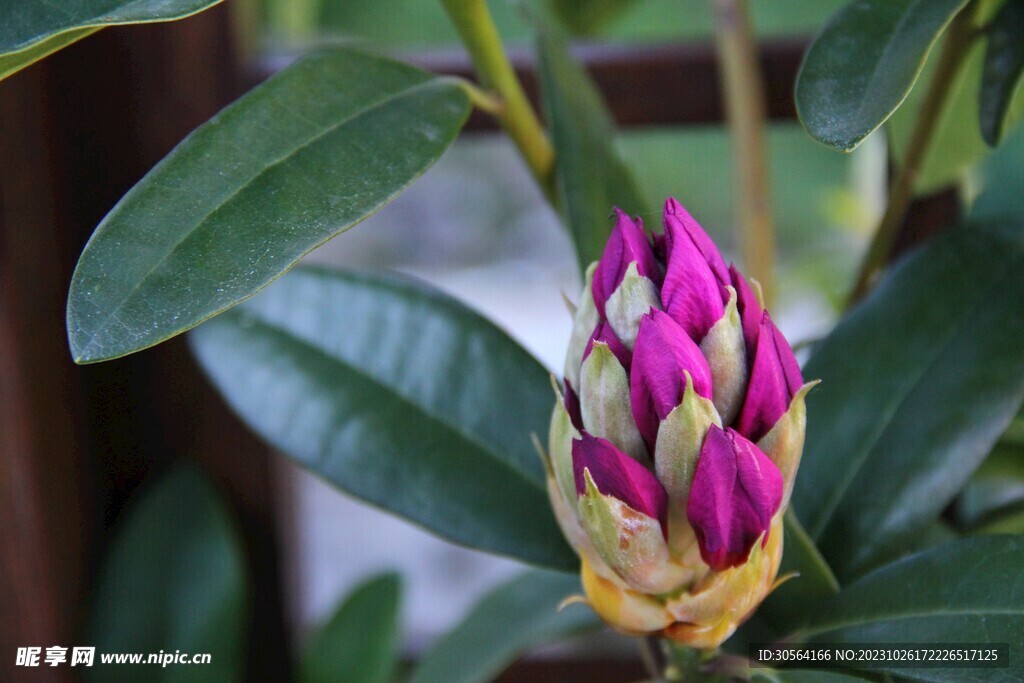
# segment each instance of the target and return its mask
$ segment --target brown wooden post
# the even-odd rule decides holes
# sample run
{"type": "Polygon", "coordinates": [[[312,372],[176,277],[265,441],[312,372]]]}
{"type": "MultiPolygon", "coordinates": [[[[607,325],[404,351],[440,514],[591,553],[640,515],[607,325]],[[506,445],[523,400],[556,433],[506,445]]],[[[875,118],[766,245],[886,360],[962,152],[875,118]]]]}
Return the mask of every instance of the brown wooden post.
{"type": "Polygon", "coordinates": [[[278,488],[269,452],[231,414],[202,379],[181,339],[119,361],[78,368],[70,360],[64,328],[64,309],[71,270],[89,234],[114,203],[186,134],[238,95],[239,68],[231,47],[228,4],[175,23],[106,29],[0,84],[0,182],[3,228],[0,244],[0,592],[0,658],[13,666],[16,646],[79,645],[92,580],[114,522],[137,484],[179,456],[198,459],[227,496],[243,533],[252,575],[254,606],[250,637],[249,680],[286,680],[288,639],[283,617],[277,537],[278,488]]]}

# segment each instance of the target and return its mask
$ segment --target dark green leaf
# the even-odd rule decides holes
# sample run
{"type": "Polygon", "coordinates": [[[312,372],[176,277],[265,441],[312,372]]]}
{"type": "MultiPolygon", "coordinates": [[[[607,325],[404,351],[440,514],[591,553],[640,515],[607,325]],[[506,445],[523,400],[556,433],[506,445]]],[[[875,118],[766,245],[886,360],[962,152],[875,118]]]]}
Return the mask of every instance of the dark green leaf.
{"type": "Polygon", "coordinates": [[[632,215],[649,212],[650,206],[643,198],[628,167],[615,145],[616,132],[614,124],[589,76],[570,56],[564,42],[549,32],[540,31],[538,42],[539,68],[545,107],[556,154],[555,170],[558,193],[563,216],[574,242],[581,270],[600,257],[612,227],[612,209],[617,206],[632,215]]]}
{"type": "Polygon", "coordinates": [[[67,31],[43,40],[21,51],[9,54],[0,55],[0,80],[65,47],[93,33],[99,29],[95,27],[89,27],[67,31]]]}
{"type": "Polygon", "coordinates": [[[333,683],[337,681],[348,683],[389,683],[395,667],[398,615],[401,587],[400,578],[394,574],[385,574],[374,578],[356,588],[345,600],[326,625],[315,634],[302,659],[299,676],[300,683],[333,683]]]}
{"type": "MultiPolygon", "coordinates": [[[[1024,584],[1020,581],[1024,560],[1024,536],[994,536],[959,540],[903,559],[874,571],[848,586],[818,609],[801,635],[818,642],[837,643],[898,643],[903,642],[946,643],[1009,643],[1010,668],[990,670],[1002,680],[1019,680],[1024,674],[1024,584]]],[[[895,667],[887,670],[919,680],[965,681],[991,680],[980,676],[978,669],[900,669],[895,667]]]]}
{"type": "Polygon", "coordinates": [[[989,145],[996,146],[1001,138],[1014,93],[1024,71],[1024,0],[1007,0],[987,29],[988,39],[981,82],[979,115],[982,136],[989,145]]]}
{"type": "Polygon", "coordinates": [[[637,0],[548,0],[549,5],[556,16],[563,24],[577,34],[586,35],[595,33],[634,4],[637,0]]]}
{"type": "Polygon", "coordinates": [[[1017,412],[1024,397],[1024,290],[1024,233],[1018,223],[984,223],[950,231],[902,261],[867,300],[850,313],[816,349],[804,371],[806,377],[823,379],[821,387],[809,396],[807,442],[793,501],[808,531],[842,583],[901,553],[914,537],[930,525],[971,476],[1017,412]]]}
{"type": "Polygon", "coordinates": [[[957,501],[957,520],[962,527],[971,528],[990,520],[995,516],[1014,508],[1024,507],[1024,445],[1005,443],[997,445],[961,493],[957,501]]]}
{"type": "Polygon", "coordinates": [[[531,444],[531,433],[545,434],[554,400],[547,372],[536,360],[491,323],[449,297],[404,280],[300,268],[260,295],[199,328],[191,337],[196,354],[215,385],[253,429],[304,466],[352,494],[416,522],[453,541],[541,565],[570,570],[579,564],[557,527],[548,502],[542,464],[531,444]]]}
{"type": "Polygon", "coordinates": [[[172,470],[146,490],[126,511],[100,573],[91,609],[88,645],[96,647],[95,666],[81,669],[87,679],[107,683],[147,681],[239,681],[245,671],[245,645],[248,631],[247,578],[240,541],[211,483],[198,471],[188,466],[172,470]],[[210,653],[211,663],[199,665],[101,665],[99,653],[160,653],[210,653]]]}
{"type": "Polygon", "coordinates": [[[79,0],[75,2],[27,2],[23,0],[0,0],[0,56],[0,79],[65,46],[103,26],[164,21],[183,18],[216,4],[221,0],[79,0]]]}
{"type": "Polygon", "coordinates": [[[985,220],[1017,220],[1024,221],[1024,193],[1020,192],[1021,185],[1020,180],[1024,175],[1024,126],[1020,126],[1008,136],[980,167],[979,181],[983,191],[971,207],[969,216],[972,221],[985,220]]]}
{"type": "Polygon", "coordinates": [[[558,606],[567,596],[580,592],[579,576],[535,570],[523,574],[501,586],[481,601],[460,625],[447,635],[426,654],[412,675],[409,683],[483,683],[491,680],[523,651],[534,645],[547,644],[581,632],[601,628],[601,623],[591,609],[581,605],[570,605],[559,611],[558,606]]]}
{"type": "Polygon", "coordinates": [[[826,144],[850,152],[897,109],[913,86],[932,47],[956,13],[966,4],[967,0],[858,0],[847,5],[828,22],[809,49],[799,73],[796,88],[796,102],[801,120],[812,137],[826,144]]]}
{"type": "Polygon", "coordinates": [[[791,508],[785,515],[785,529],[784,552],[778,576],[793,575],[771,593],[756,613],[756,618],[762,620],[774,634],[781,635],[798,627],[813,608],[839,591],[839,585],[831,570],[800,523],[794,512],[791,508]]]}
{"type": "Polygon", "coordinates": [[[454,139],[470,110],[467,96],[455,80],[434,77],[412,67],[350,49],[317,52],[281,72],[200,127],[132,189],[101,223],[84,250],[72,281],[68,307],[68,332],[73,355],[77,362],[92,362],[121,356],[161,342],[236,304],[274,280],[304,254],[378,210],[430,166],[454,139]]]}

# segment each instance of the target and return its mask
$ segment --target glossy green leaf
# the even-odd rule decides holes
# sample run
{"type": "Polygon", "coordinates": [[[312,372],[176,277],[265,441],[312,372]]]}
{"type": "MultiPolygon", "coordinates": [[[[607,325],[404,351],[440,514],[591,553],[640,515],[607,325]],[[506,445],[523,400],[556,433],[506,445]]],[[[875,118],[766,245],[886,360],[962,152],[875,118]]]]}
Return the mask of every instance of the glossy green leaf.
{"type": "Polygon", "coordinates": [[[0,56],[0,79],[104,26],[165,21],[183,18],[217,4],[221,0],[84,0],[53,2],[14,0],[0,0],[0,56]]]}
{"type": "MultiPolygon", "coordinates": [[[[993,536],[959,540],[903,559],[874,571],[847,587],[820,607],[800,635],[817,642],[838,643],[1009,643],[1010,668],[986,670],[1004,680],[1019,680],[1024,674],[1024,585],[1020,580],[1024,559],[1024,536],[993,536]]],[[[918,680],[964,681],[992,680],[984,676],[986,669],[902,669],[894,667],[886,670],[918,680]]]]}
{"type": "Polygon", "coordinates": [[[575,34],[586,35],[593,34],[597,32],[636,3],[636,0],[548,0],[548,4],[557,18],[575,34]]]}
{"type": "Polygon", "coordinates": [[[849,4],[832,17],[812,44],[800,69],[796,86],[796,103],[800,118],[810,135],[821,142],[844,151],[851,151],[898,108],[913,86],[931,49],[945,28],[968,0],[858,0],[849,4]]]}
{"type": "Polygon", "coordinates": [[[484,683],[492,680],[523,651],[534,645],[548,644],[582,632],[601,628],[602,624],[590,608],[577,604],[558,609],[565,597],[582,592],[578,576],[535,570],[523,574],[501,586],[482,600],[458,626],[427,652],[411,676],[409,683],[484,683]]]}
{"type": "Polygon", "coordinates": [[[99,27],[90,27],[67,31],[43,40],[21,51],[8,54],[0,55],[0,80],[97,31],[99,27]]]}
{"type": "Polygon", "coordinates": [[[574,570],[579,563],[560,533],[549,506],[542,464],[531,443],[531,433],[546,434],[553,402],[548,373],[537,361],[490,322],[447,296],[406,280],[300,268],[256,297],[201,326],[192,336],[193,348],[207,374],[237,412],[258,433],[301,464],[349,493],[414,521],[452,541],[549,567],[574,570]]]}
{"type": "Polygon", "coordinates": [[[982,136],[989,145],[996,146],[1003,134],[1013,95],[1024,73],[1024,0],[1006,0],[987,29],[988,38],[981,81],[979,115],[982,136]]]}
{"type": "Polygon", "coordinates": [[[302,658],[298,679],[302,683],[387,683],[391,680],[397,661],[397,634],[401,588],[400,578],[394,574],[385,574],[373,578],[358,587],[347,597],[328,622],[313,637],[302,658]]]}
{"type": "Polygon", "coordinates": [[[413,67],[350,49],[331,49],[308,56],[262,84],[190,135],[120,201],[96,230],[82,254],[71,285],[68,306],[68,330],[72,354],[78,363],[115,358],[150,346],[188,329],[253,294],[293,265],[302,255],[363,219],[388,202],[430,166],[452,142],[469,112],[469,99],[456,81],[432,76],[413,67]]]}
{"type": "Polygon", "coordinates": [[[82,644],[96,647],[95,666],[80,669],[87,680],[108,683],[147,681],[239,681],[245,670],[245,649],[248,632],[248,581],[240,540],[213,486],[197,469],[177,466],[144,490],[127,508],[101,569],[90,611],[88,637],[82,644]],[[100,664],[100,653],[160,653],[210,653],[212,662],[200,665],[100,664]]]}
{"type": "Polygon", "coordinates": [[[1024,323],[1020,312],[1024,307],[1024,231],[1019,223],[982,223],[951,230],[902,261],[861,305],[854,309],[817,348],[804,370],[805,377],[822,379],[821,388],[809,395],[807,441],[793,500],[808,531],[842,583],[900,554],[913,538],[929,526],[972,475],[1017,412],[1024,397],[1024,323]]]}
{"type": "Polygon", "coordinates": [[[629,168],[615,145],[616,133],[613,121],[588,74],[572,59],[563,41],[551,33],[541,31],[538,40],[539,71],[544,102],[556,155],[555,170],[559,202],[563,216],[574,242],[581,272],[601,255],[613,224],[613,207],[617,206],[632,215],[650,213],[651,206],[643,198],[629,168]]]}
{"type": "Polygon", "coordinates": [[[794,511],[790,508],[785,517],[785,530],[784,551],[778,577],[792,576],[773,591],[757,611],[755,618],[762,620],[772,633],[779,635],[789,632],[799,626],[814,607],[838,592],[840,587],[832,571],[800,523],[794,511]]]}

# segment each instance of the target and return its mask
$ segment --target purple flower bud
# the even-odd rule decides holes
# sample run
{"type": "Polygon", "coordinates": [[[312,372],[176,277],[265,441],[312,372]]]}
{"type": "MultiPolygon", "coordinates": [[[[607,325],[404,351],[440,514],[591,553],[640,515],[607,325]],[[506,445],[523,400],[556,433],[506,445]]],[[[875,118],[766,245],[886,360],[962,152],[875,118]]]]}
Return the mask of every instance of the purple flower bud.
{"type": "Polygon", "coordinates": [[[593,481],[602,495],[614,497],[634,510],[660,521],[663,535],[667,534],[667,519],[668,501],[666,492],[654,474],[628,455],[619,450],[610,442],[583,432],[581,439],[572,441],[572,457],[577,495],[583,495],[587,489],[583,470],[588,470],[593,481]]]}
{"type": "Polygon", "coordinates": [[[729,283],[729,275],[723,259],[711,240],[694,219],[671,197],[666,203],[664,216],[665,234],[667,253],[667,266],[661,298],[664,309],[678,323],[682,326],[694,341],[700,342],[715,323],[722,317],[728,296],[724,291],[724,285],[729,283]]]}
{"type": "Polygon", "coordinates": [[[737,309],[740,316],[746,350],[748,359],[752,359],[755,354],[758,331],[762,317],[762,309],[757,296],[747,281],[733,264],[729,269],[732,284],[737,294],[737,309]]]}
{"type": "Polygon", "coordinates": [[[652,452],[660,423],[681,401],[686,387],[686,372],[691,376],[695,390],[700,396],[710,399],[713,393],[710,368],[699,347],[669,315],[661,311],[653,310],[641,319],[630,374],[630,396],[633,415],[641,434],[652,452]]]}
{"type": "Polygon", "coordinates": [[[565,390],[564,395],[564,406],[569,417],[572,425],[578,430],[582,429],[581,407],[578,395],[567,378],[564,381],[565,390]]]}
{"type": "Polygon", "coordinates": [[[666,260],[672,259],[672,251],[679,238],[685,235],[690,243],[696,247],[711,269],[717,280],[723,284],[729,282],[728,270],[724,260],[714,243],[700,225],[676,199],[670,197],[666,202],[664,210],[664,218],[666,246],[666,260]]]}
{"type": "Polygon", "coordinates": [[[592,288],[594,302],[602,318],[606,318],[605,303],[622,281],[627,269],[631,263],[636,262],[639,274],[652,280],[659,285],[661,281],[661,271],[640,219],[633,221],[627,214],[616,208],[617,220],[593,277],[592,288]]]}
{"type": "Polygon", "coordinates": [[[607,322],[602,321],[598,324],[590,338],[583,355],[583,361],[587,359],[592,351],[595,342],[601,342],[607,345],[612,353],[627,372],[628,373],[632,360],[632,352],[621,342],[607,322]]]}
{"type": "Polygon", "coordinates": [[[711,568],[719,571],[745,563],[755,542],[760,538],[764,547],[772,518],[782,504],[783,480],[777,468],[767,456],[752,443],[731,428],[722,429],[712,424],[706,437],[698,460],[687,506],[687,516],[697,538],[702,558],[711,568]]]}
{"type": "Polygon", "coordinates": [[[799,366],[787,341],[771,320],[769,314],[765,310],[758,329],[756,346],[746,398],[736,421],[736,430],[756,443],[767,434],[788,408],[793,397],[800,389],[803,383],[799,366]]]}

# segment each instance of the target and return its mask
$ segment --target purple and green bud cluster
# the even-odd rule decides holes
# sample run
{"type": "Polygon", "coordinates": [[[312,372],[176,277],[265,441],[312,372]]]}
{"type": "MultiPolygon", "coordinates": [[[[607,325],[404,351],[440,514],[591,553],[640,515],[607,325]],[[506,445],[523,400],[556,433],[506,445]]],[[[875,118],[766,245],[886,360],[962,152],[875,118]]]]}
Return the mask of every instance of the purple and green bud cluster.
{"type": "Polygon", "coordinates": [[[574,328],[551,425],[548,463],[550,496],[562,530],[580,555],[586,601],[611,625],[629,633],[660,633],[696,648],[714,648],[731,635],[774,587],[782,551],[782,522],[803,448],[805,425],[804,397],[813,384],[805,384],[791,348],[764,308],[757,282],[748,282],[734,266],[727,266],[711,239],[679,203],[669,198],[664,210],[664,232],[649,240],[642,223],[617,210],[617,220],[602,257],[587,270],[587,283],[574,313],[574,328]]]}

